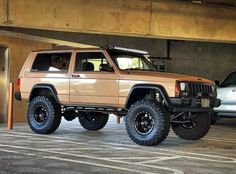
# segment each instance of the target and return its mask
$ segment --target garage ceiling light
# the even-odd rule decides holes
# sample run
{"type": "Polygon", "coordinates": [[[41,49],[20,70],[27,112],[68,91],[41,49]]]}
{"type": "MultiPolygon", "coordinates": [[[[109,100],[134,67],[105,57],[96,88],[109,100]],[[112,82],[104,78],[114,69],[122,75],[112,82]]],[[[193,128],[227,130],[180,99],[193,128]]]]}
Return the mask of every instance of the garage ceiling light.
{"type": "Polygon", "coordinates": [[[229,6],[236,7],[236,0],[180,0],[178,1],[186,2],[190,2],[200,4],[205,4],[216,5],[225,6],[229,6]]]}
{"type": "Polygon", "coordinates": [[[191,2],[196,3],[200,3],[198,4],[204,3],[202,0],[194,0],[191,2]]]}

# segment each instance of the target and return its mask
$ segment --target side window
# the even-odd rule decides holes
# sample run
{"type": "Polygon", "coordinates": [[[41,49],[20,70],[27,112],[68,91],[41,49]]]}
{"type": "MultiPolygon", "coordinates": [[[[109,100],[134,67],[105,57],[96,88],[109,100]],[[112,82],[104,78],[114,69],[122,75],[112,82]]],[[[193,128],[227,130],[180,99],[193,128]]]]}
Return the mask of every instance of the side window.
{"type": "Polygon", "coordinates": [[[105,56],[102,52],[86,52],[82,53],[78,52],[76,56],[76,62],[75,71],[101,71],[100,66],[103,64],[110,66],[105,56]]]}
{"type": "Polygon", "coordinates": [[[47,71],[52,72],[68,72],[69,64],[71,56],[72,53],[38,53],[36,57],[31,70],[33,72],[47,71]]]}

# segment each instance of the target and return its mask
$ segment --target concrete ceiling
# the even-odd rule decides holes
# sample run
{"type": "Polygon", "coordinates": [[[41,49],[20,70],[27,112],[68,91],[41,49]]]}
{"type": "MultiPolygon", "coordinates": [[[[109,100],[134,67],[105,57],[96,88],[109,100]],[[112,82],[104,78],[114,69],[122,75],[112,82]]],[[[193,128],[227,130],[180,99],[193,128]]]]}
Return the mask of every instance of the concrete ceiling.
{"type": "Polygon", "coordinates": [[[193,0],[189,1],[165,0],[101,0],[97,1],[91,0],[59,0],[61,1],[47,0],[42,1],[34,0],[0,0],[0,26],[4,26],[20,28],[37,29],[81,33],[123,36],[130,36],[147,38],[204,41],[235,43],[236,39],[235,31],[236,25],[236,12],[235,7],[196,4],[192,3],[193,1],[210,2],[210,0],[193,0]]]}

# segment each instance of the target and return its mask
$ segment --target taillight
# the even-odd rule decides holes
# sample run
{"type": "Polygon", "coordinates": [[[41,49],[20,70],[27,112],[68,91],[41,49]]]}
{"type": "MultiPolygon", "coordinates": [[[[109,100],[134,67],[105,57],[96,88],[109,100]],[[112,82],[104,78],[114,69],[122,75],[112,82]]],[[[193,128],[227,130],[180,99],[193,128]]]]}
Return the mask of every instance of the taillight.
{"type": "Polygon", "coordinates": [[[21,80],[19,77],[17,80],[17,92],[20,92],[20,88],[21,80]]]}
{"type": "Polygon", "coordinates": [[[175,95],[176,97],[180,96],[181,91],[180,86],[180,82],[178,81],[176,81],[175,91],[175,95]]]}

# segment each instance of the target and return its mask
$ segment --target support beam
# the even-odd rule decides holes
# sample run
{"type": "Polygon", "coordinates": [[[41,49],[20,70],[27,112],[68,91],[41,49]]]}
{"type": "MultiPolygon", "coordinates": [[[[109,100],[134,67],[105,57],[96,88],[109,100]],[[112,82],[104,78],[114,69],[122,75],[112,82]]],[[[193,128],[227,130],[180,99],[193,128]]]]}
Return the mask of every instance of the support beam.
{"type": "Polygon", "coordinates": [[[56,39],[48,38],[40,36],[38,36],[16,32],[1,30],[1,26],[0,29],[0,35],[5,36],[14,37],[23,39],[27,39],[35,41],[45,42],[46,43],[50,43],[63,46],[67,46],[79,48],[97,48],[97,46],[93,45],[85,44],[77,42],[68,41],[60,39],[56,39]]]}
{"type": "Polygon", "coordinates": [[[188,40],[205,40],[209,41],[232,42],[236,42],[236,36],[235,32],[236,26],[236,8],[227,8],[210,6],[206,6],[198,4],[182,4],[170,3],[158,2],[153,4],[153,6],[151,34],[155,36],[175,38],[179,39],[188,40]]]}
{"type": "Polygon", "coordinates": [[[96,33],[117,35],[147,37],[173,39],[196,40],[223,42],[236,42],[235,27],[236,29],[236,8],[227,7],[209,6],[200,4],[184,3],[156,0],[101,0],[97,1],[91,0],[40,0],[0,0],[0,25],[40,29],[63,31],[67,31],[87,33],[96,33]]]}

